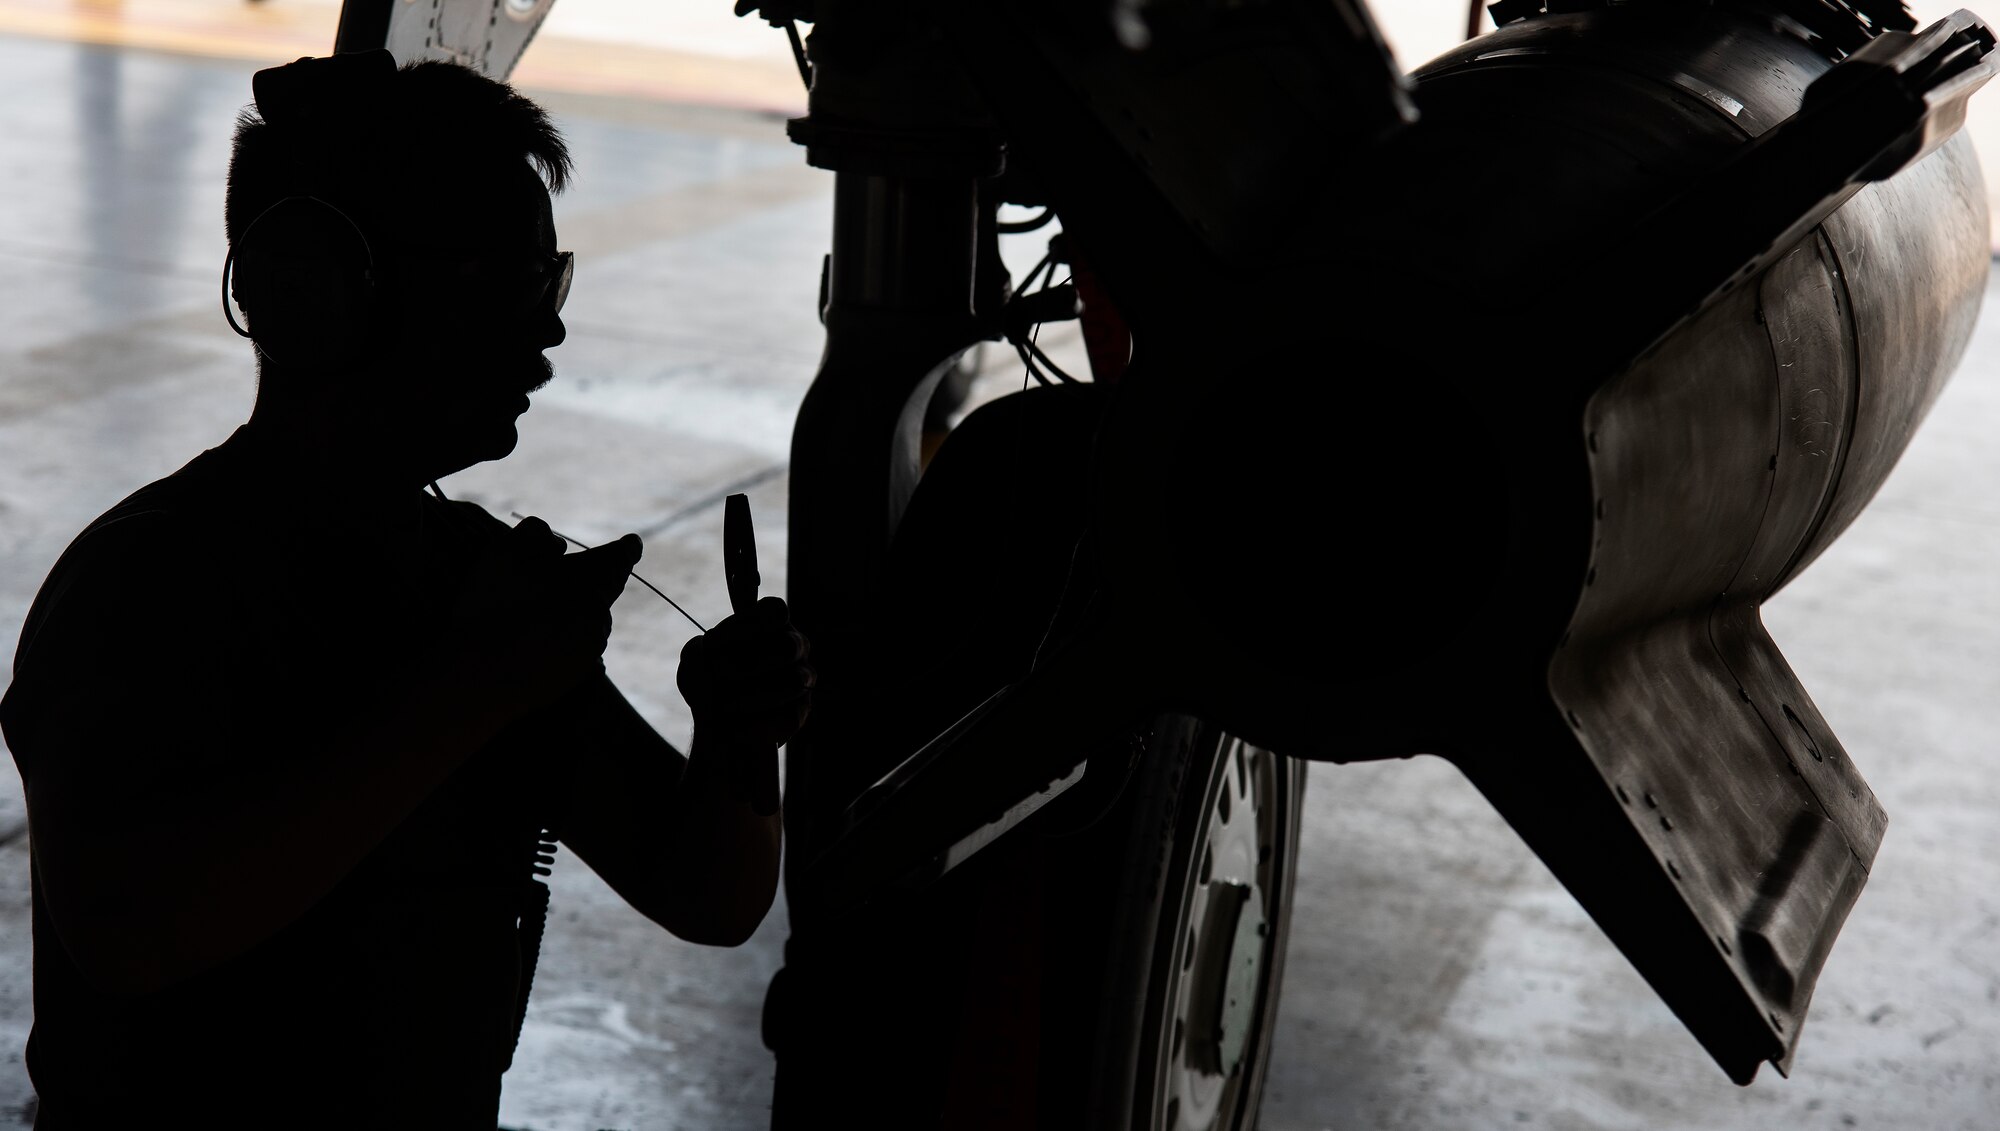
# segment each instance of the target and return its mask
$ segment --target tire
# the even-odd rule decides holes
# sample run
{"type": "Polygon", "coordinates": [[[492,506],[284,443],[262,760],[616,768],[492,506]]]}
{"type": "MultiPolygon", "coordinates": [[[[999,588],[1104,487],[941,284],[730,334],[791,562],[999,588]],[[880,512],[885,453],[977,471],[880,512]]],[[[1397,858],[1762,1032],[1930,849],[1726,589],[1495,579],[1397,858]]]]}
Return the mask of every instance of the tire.
{"type": "Polygon", "coordinates": [[[972,387],[984,366],[987,355],[987,342],[978,342],[962,352],[941,379],[927,403],[923,427],[926,432],[948,432],[969,398],[972,387]]]}
{"type": "Polygon", "coordinates": [[[1161,719],[1132,783],[1120,834],[1126,851],[1106,854],[1118,863],[1109,918],[1089,1090],[1089,1126],[1137,1131],[1247,1131],[1255,1126],[1277,1010],[1292,903],[1303,799],[1305,767],[1187,718],[1161,719]]]}

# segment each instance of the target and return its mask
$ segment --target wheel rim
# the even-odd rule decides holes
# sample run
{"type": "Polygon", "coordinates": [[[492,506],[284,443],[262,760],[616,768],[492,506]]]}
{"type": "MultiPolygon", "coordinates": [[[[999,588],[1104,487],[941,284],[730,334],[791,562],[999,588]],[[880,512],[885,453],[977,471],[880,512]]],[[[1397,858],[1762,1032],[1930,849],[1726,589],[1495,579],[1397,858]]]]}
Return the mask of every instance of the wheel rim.
{"type": "Polygon", "coordinates": [[[1157,1131],[1227,1131],[1236,1127],[1245,1092],[1261,1065],[1265,1012],[1274,1007],[1271,976],[1283,937],[1270,924],[1284,921],[1275,900],[1289,900],[1290,882],[1283,840],[1294,835],[1291,800],[1281,781],[1287,766],[1275,755],[1230,738],[1206,786],[1195,849],[1186,856],[1187,874],[1173,927],[1170,974],[1158,1032],[1150,1125],[1157,1131]]]}

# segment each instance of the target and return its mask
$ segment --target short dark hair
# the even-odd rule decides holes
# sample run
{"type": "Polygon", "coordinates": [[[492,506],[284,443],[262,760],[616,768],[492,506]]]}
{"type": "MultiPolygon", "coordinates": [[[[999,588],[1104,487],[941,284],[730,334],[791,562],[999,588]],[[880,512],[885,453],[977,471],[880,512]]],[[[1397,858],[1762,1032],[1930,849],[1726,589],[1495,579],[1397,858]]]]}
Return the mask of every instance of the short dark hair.
{"type": "Polygon", "coordinates": [[[354,216],[371,238],[393,240],[405,234],[412,190],[443,176],[531,165],[550,194],[561,192],[571,178],[571,160],[566,143],[542,107],[509,86],[456,63],[428,59],[402,66],[342,115],[317,121],[310,137],[299,134],[305,127],[272,125],[250,107],[238,115],[225,194],[225,230],[233,245],[257,216],[279,200],[296,195],[320,196],[354,216]]]}

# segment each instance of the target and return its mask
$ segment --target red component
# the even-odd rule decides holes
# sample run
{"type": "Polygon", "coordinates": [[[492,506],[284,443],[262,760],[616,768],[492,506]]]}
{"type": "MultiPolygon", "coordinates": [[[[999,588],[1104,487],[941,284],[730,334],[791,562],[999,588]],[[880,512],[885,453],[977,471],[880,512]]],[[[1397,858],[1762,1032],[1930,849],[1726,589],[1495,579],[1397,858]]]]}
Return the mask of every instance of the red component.
{"type": "Polygon", "coordinates": [[[1129,328],[1096,275],[1075,253],[1072,245],[1070,251],[1070,268],[1081,304],[1080,323],[1093,378],[1097,382],[1116,383],[1127,367],[1131,356],[1132,342],[1129,328]]]}

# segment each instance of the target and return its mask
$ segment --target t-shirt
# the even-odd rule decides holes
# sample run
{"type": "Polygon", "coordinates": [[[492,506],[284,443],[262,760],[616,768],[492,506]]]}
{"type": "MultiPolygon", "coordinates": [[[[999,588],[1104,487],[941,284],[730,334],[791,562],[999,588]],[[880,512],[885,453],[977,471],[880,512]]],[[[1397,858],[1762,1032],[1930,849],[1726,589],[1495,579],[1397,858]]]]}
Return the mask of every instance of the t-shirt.
{"type": "MultiPolygon", "coordinates": [[[[82,976],[48,916],[39,867],[34,877],[35,1021],[26,1054],[43,1130],[185,1123],[206,1127],[401,1126],[492,1130],[517,1024],[519,937],[537,828],[551,822],[534,764],[551,719],[519,722],[471,759],[308,913],[238,958],[156,994],[106,994],[82,976]]],[[[299,497],[244,431],[118,504],[81,533],[53,568],[27,618],[0,721],[25,779],[33,780],[41,726],[80,728],[89,738],[63,747],[90,764],[63,768],[79,803],[114,790],[124,802],[189,795],[207,783],[268,771],[286,756],[286,736],[307,733],[390,692],[427,638],[443,629],[458,582],[476,549],[507,528],[481,508],[412,491],[394,505],[355,506],[338,497],[299,497]]]]}

